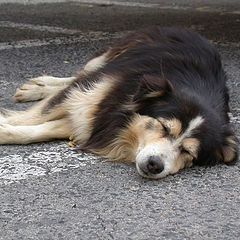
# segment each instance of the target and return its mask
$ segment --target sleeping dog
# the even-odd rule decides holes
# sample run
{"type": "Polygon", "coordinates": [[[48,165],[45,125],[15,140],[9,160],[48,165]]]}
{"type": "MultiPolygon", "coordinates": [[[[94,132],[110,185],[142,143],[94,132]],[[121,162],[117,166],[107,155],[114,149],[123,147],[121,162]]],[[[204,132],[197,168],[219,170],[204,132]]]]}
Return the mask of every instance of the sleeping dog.
{"type": "Polygon", "coordinates": [[[190,167],[195,164],[204,165],[219,163],[228,163],[237,159],[237,140],[229,126],[228,105],[229,98],[226,83],[226,76],[223,70],[220,57],[216,50],[206,39],[191,31],[184,29],[154,27],[132,33],[115,42],[112,46],[106,47],[93,56],[76,76],[67,78],[59,78],[48,76],[42,76],[29,81],[16,91],[14,97],[15,101],[25,101],[42,100],[26,111],[6,111],[0,117],[0,144],[25,144],[56,139],[65,139],[71,137],[76,145],[83,151],[89,151],[109,159],[117,161],[124,161],[136,163],[136,168],[141,176],[155,179],[164,177],[169,174],[173,174],[185,167],[190,167]]]}

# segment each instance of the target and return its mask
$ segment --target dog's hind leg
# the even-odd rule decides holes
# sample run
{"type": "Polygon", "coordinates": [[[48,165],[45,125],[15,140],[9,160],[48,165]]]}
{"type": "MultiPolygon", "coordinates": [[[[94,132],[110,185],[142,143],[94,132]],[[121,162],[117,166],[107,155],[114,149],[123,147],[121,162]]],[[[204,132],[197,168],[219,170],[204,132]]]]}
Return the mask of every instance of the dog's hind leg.
{"type": "Polygon", "coordinates": [[[48,141],[56,139],[66,139],[70,136],[71,128],[69,120],[67,118],[63,118],[63,119],[45,122],[41,124],[37,125],[27,126],[15,126],[7,124],[0,124],[0,144],[26,144],[30,143],[48,141]]]}
{"type": "Polygon", "coordinates": [[[77,78],[73,77],[56,77],[45,75],[34,78],[33,78],[29,80],[38,84],[41,84],[51,86],[63,86],[61,85],[67,86],[71,83],[77,78]]]}
{"type": "Polygon", "coordinates": [[[21,87],[17,89],[13,97],[13,100],[17,102],[23,102],[40,100],[54,94],[70,85],[75,79],[75,77],[59,78],[45,75],[35,78],[33,78],[26,82],[21,87]]]}

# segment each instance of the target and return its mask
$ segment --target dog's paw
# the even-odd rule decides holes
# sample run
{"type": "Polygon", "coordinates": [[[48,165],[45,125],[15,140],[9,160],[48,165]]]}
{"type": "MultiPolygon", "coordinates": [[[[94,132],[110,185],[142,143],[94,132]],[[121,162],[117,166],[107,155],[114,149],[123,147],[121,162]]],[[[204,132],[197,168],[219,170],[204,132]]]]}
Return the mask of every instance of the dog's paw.
{"type": "Polygon", "coordinates": [[[7,124],[0,124],[0,144],[8,144],[13,142],[14,138],[14,134],[11,128],[11,125],[7,124]]]}
{"type": "Polygon", "coordinates": [[[31,80],[27,82],[21,87],[19,89],[18,87],[13,97],[13,100],[17,102],[21,102],[34,101],[39,100],[44,98],[44,92],[45,84],[43,83],[31,80]]]}

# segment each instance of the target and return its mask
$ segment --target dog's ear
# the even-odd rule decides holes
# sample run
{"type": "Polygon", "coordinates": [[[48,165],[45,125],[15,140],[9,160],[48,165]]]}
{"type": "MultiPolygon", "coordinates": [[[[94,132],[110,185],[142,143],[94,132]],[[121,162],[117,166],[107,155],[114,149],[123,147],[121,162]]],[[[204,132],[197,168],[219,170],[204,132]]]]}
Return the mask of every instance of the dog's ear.
{"type": "Polygon", "coordinates": [[[227,131],[225,138],[225,140],[221,147],[220,151],[218,151],[218,155],[222,157],[220,158],[224,161],[222,162],[228,163],[230,164],[235,162],[237,160],[238,156],[238,140],[234,135],[234,134],[229,131],[227,131]]]}
{"type": "Polygon", "coordinates": [[[173,88],[171,84],[164,76],[160,77],[155,75],[145,74],[141,77],[140,81],[139,86],[137,90],[133,100],[137,102],[148,98],[154,98],[163,96],[172,92],[173,88]]]}

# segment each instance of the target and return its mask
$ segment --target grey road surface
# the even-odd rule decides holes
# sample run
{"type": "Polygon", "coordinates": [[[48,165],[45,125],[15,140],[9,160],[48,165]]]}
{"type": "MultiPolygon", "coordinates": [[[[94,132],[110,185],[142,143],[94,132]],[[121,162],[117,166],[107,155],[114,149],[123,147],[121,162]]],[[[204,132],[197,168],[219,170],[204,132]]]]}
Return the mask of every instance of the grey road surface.
{"type": "MultiPolygon", "coordinates": [[[[169,239],[240,240],[240,162],[233,166],[221,165],[207,168],[199,167],[183,170],[179,173],[160,180],[154,181],[141,178],[136,171],[135,166],[128,164],[107,162],[95,156],[76,151],[68,146],[66,141],[57,141],[49,143],[32,144],[24,146],[0,146],[0,240],[50,239],[59,240],[133,239],[140,240],[169,239]]],[[[238,137],[240,136],[240,2],[231,0],[225,1],[150,0],[122,1],[48,1],[48,3],[36,4],[43,1],[0,1],[0,53],[0,108],[24,109],[33,103],[13,103],[11,97],[15,91],[26,79],[46,73],[56,76],[70,76],[82,66],[95,51],[128,31],[151,25],[188,27],[204,35],[215,44],[220,53],[229,79],[228,83],[231,99],[231,121],[238,137]],[[20,2],[25,4],[9,3],[11,2],[20,2]]]]}

